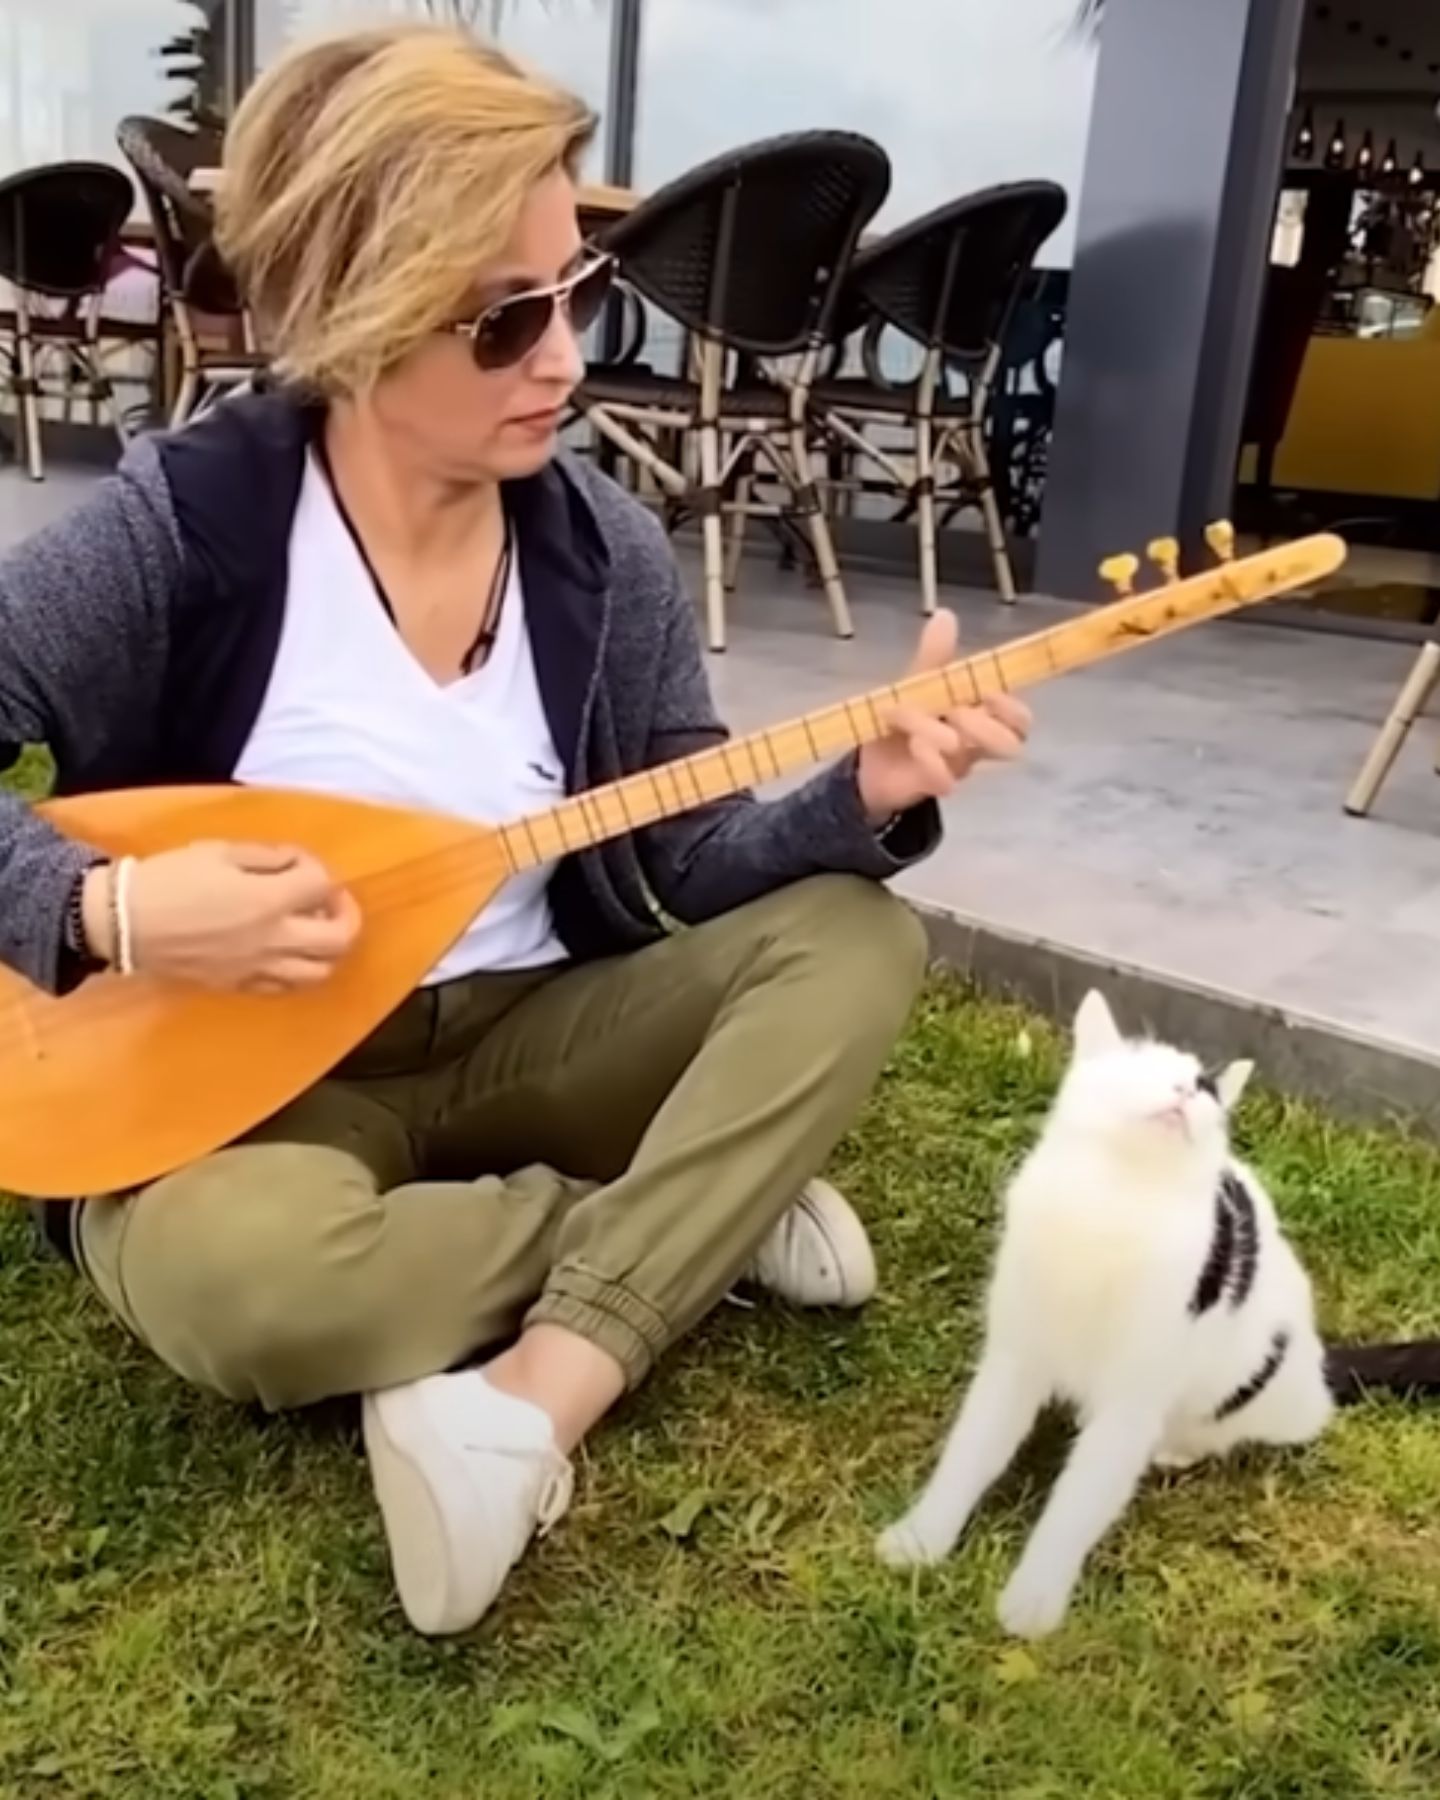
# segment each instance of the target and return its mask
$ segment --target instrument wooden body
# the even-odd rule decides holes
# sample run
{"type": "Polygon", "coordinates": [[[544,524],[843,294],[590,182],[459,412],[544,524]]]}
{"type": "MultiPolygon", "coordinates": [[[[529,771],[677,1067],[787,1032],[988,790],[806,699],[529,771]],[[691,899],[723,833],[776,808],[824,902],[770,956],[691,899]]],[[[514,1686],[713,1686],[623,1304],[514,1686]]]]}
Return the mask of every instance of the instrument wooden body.
{"type": "Polygon", "coordinates": [[[144,856],[206,838],[297,843],[311,849],[355,896],[365,921],[356,946],[323,986],[276,997],[221,993],[102,974],[57,1001],[7,971],[0,972],[1,1067],[11,1078],[0,1092],[0,1184],[24,1196],[103,1194],[135,1185],[228,1141],[301,1091],[363,1039],[423,977],[507,878],[511,867],[494,835],[463,821],[308,794],[225,786],[97,794],[57,802],[41,808],[62,831],[116,854],[144,856]],[[443,881],[406,873],[438,864],[445,870],[443,881]]]}
{"type": "Polygon", "coordinates": [[[204,992],[145,977],[98,976],[59,1000],[0,969],[0,1188],[30,1197],[70,1197],[115,1192],[142,1184],[234,1140],[326,1074],[415,988],[511,874],[720,798],[880,737],[890,708],[900,701],[935,713],[998,692],[1023,688],[1228,611],[1309,583],[1338,567],[1347,553],[1340,539],[1323,535],[1087,612],[1059,627],[573,798],[542,815],[492,830],[453,818],[306,793],[229,786],[116,792],[50,802],[39,809],[63,832],[114,854],[148,855],[195,841],[220,838],[298,844],[313,852],[356,897],[364,922],[357,946],[324,985],[278,998],[204,992]]]}

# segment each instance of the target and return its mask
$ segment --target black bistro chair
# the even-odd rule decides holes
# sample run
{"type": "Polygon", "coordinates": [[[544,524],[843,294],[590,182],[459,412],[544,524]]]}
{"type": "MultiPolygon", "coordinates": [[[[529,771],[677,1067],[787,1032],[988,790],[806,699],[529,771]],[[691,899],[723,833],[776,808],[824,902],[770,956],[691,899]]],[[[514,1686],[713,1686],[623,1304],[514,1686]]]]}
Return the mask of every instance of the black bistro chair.
{"type": "Polygon", "coordinates": [[[838,297],[860,233],[889,192],[890,162],[878,144],[851,133],[821,131],[771,138],[713,159],[657,192],[605,235],[626,283],[688,335],[682,370],[667,376],[632,357],[590,369],[577,401],[596,434],[647,473],[665,498],[669,521],[698,514],[703,531],[705,595],[710,648],[726,646],[724,515],[749,512],[804,524],[839,635],[852,635],[849,611],[809,454],[809,393],[819,358],[830,337],[838,297]],[[763,504],[754,497],[753,471],[762,466],[777,488],[777,499],[763,504]],[[783,383],[767,378],[764,364],[786,358],[796,365],[783,383]]]}
{"type": "Polygon", "coordinates": [[[0,378],[13,395],[25,460],[32,479],[44,479],[41,400],[62,399],[68,409],[77,397],[88,399],[95,420],[104,405],[122,442],[126,429],[101,354],[101,311],[107,279],[133,199],[132,186],[121,172],[103,165],[78,162],[39,167],[0,181],[0,276],[10,287],[9,303],[0,313],[0,378]],[[44,365],[58,357],[63,375],[59,385],[47,384],[44,365]]]}
{"type": "Polygon", "coordinates": [[[984,520],[1000,596],[1013,603],[1016,590],[985,439],[990,406],[1011,315],[1030,277],[1037,253],[1061,222],[1068,206],[1064,189],[1049,182],[1025,182],[981,190],[912,221],[859,254],[852,265],[840,317],[840,333],[862,332],[862,373],[818,382],[813,404],[820,432],[860,473],[840,482],[859,492],[888,496],[899,502],[898,518],[917,517],[923,610],[930,614],[937,606],[937,513],[942,506],[950,517],[965,504],[977,505],[984,520]],[[894,382],[881,365],[882,340],[892,327],[921,348],[920,374],[909,383],[894,382]],[[869,434],[878,427],[900,435],[899,445],[881,446],[869,434]]]}
{"type": "Polygon", "coordinates": [[[179,359],[179,377],[170,406],[170,423],[177,426],[198,411],[208,396],[256,381],[263,373],[266,361],[257,351],[247,310],[213,243],[213,209],[210,199],[190,185],[197,170],[220,166],[223,144],[218,132],[191,129],[151,117],[133,116],[120,121],[116,141],[135,172],[151,220],[164,304],[179,359]],[[223,343],[211,342],[201,316],[222,321],[223,343]]]}

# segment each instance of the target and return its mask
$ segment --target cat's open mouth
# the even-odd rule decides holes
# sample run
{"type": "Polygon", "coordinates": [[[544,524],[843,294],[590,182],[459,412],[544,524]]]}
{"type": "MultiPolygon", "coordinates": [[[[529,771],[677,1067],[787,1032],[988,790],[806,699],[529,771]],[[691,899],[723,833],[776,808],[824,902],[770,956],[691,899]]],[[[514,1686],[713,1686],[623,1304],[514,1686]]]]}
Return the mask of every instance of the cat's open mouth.
{"type": "Polygon", "coordinates": [[[1188,1106],[1183,1102],[1177,1102],[1160,1109],[1151,1115],[1152,1119],[1161,1126],[1187,1138],[1191,1135],[1191,1124],[1188,1106]]]}

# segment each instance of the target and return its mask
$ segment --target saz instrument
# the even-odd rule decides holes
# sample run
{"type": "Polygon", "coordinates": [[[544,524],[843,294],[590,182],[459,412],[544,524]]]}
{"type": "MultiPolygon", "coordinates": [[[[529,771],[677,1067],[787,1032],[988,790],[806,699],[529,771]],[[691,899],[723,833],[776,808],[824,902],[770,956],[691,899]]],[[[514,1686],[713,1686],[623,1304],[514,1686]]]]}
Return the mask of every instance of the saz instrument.
{"type": "Polygon", "coordinates": [[[0,970],[0,1188],[35,1198],[100,1195],[138,1186],[233,1141],[325,1075],[412,991],[511,875],[693,809],[885,736],[890,709],[901,703],[933,714],[1038,683],[1324,577],[1343,564],[1347,546],[1335,535],[1316,536],[1236,561],[1229,526],[1206,534],[1221,560],[1207,573],[1182,581],[1172,539],[1149,546],[1166,582],[1148,593],[1134,592],[1138,558],[1116,557],[1101,568],[1121,597],[1058,626],[570,798],[543,813],[494,829],[452,817],[300,792],[226,785],[110,792],[47,803],[37,809],[61,831],[114,855],[146,856],[205,838],[292,843],[310,850],[358,900],[364,923],[356,945],[323,985],[277,997],[213,993],[145,976],[96,975],[64,998],[52,998],[9,970],[0,970]]]}

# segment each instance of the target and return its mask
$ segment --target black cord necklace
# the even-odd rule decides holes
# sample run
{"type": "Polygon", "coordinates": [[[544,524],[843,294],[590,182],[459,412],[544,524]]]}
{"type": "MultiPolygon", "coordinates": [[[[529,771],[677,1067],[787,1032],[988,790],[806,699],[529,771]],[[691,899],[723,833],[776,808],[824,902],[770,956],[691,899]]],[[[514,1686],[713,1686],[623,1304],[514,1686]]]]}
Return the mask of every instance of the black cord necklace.
{"type": "Polygon", "coordinates": [[[479,628],[461,664],[463,674],[468,675],[487,660],[495,645],[509,585],[513,554],[513,523],[507,510],[504,514],[504,535],[501,549],[492,578],[479,628]]]}
{"type": "MultiPolygon", "coordinates": [[[[513,522],[502,498],[503,540],[488,592],[479,627],[461,662],[461,674],[466,677],[487,660],[496,643],[513,560],[514,538],[513,522]]],[[[316,443],[319,462],[334,505],[369,577],[373,589],[388,618],[398,631],[399,627],[389,596],[335,481],[323,436],[316,443]]]]}

